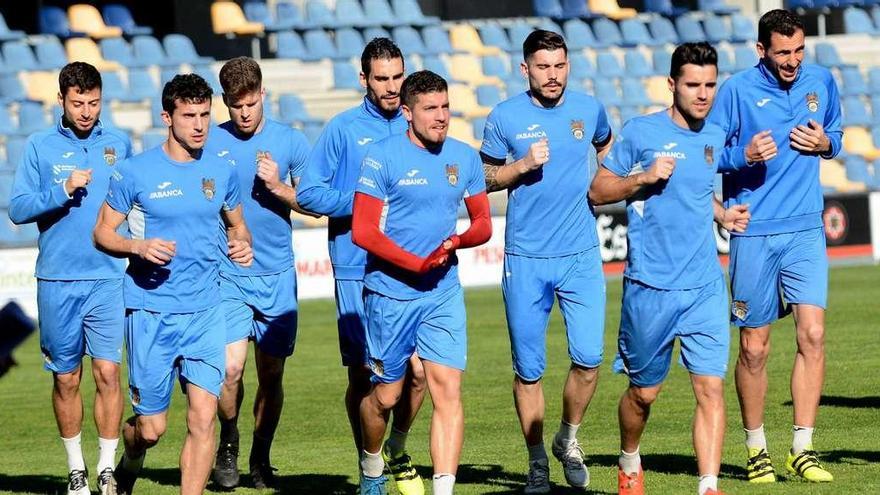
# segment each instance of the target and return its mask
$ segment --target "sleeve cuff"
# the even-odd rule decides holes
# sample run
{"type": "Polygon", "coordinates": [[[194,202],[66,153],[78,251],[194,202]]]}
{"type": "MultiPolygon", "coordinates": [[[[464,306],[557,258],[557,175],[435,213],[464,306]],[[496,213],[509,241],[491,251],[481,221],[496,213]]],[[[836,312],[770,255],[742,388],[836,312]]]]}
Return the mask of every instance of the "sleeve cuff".
{"type": "Polygon", "coordinates": [[[748,167],[750,165],[746,159],[745,154],[746,147],[737,147],[732,148],[732,156],[731,163],[734,169],[737,170],[748,167]]]}
{"type": "Polygon", "coordinates": [[[64,182],[55,187],[52,191],[52,197],[55,202],[58,206],[64,206],[69,200],[73,199],[72,195],[68,195],[64,186],[64,182]]]}

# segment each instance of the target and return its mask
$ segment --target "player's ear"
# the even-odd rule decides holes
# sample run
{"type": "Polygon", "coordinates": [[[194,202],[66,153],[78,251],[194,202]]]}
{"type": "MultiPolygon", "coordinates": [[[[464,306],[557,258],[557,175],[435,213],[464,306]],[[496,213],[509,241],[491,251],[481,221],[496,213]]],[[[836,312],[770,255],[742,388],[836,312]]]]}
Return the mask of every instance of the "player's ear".
{"type": "Polygon", "coordinates": [[[526,61],[525,60],[520,63],[520,68],[521,74],[524,78],[528,79],[528,66],[526,61]]]}
{"type": "Polygon", "coordinates": [[[172,118],[170,114],[166,111],[164,109],[161,113],[161,116],[163,121],[167,127],[171,127],[172,123],[172,118]]]}
{"type": "Polygon", "coordinates": [[[408,122],[412,122],[412,112],[410,108],[406,104],[402,104],[400,108],[401,108],[403,115],[408,122]]]}
{"type": "Polygon", "coordinates": [[[667,76],[667,84],[670,92],[674,94],[675,86],[675,81],[671,76],[667,76]]]}
{"type": "Polygon", "coordinates": [[[758,54],[759,58],[763,58],[765,56],[766,48],[759,40],[757,43],[756,41],[756,50],[758,54]]]}
{"type": "Polygon", "coordinates": [[[367,88],[367,77],[363,71],[359,72],[359,81],[361,86],[365,89],[367,88]]]}

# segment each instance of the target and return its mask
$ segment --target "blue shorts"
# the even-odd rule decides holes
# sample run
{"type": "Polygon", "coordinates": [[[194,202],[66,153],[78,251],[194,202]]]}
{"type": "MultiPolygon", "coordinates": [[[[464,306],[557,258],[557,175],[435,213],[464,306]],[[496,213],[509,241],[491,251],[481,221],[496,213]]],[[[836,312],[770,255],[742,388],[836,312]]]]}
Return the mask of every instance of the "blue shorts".
{"type": "Polygon", "coordinates": [[[632,384],[641,387],[650,387],[662,383],[670,369],[674,342],[677,336],[681,347],[681,362],[689,372],[698,375],[725,377],[729,358],[730,332],[727,316],[728,298],[723,276],[715,281],[700,288],[684,290],[668,290],[658,289],[624,278],[622,311],[618,343],[618,354],[614,367],[615,371],[626,373],[632,384]]]}
{"type": "Polygon", "coordinates": [[[164,412],[169,408],[175,379],[179,380],[185,392],[185,383],[191,383],[219,397],[225,372],[225,339],[226,333],[223,312],[216,306],[203,311],[192,313],[157,313],[144,310],[129,310],[125,319],[126,346],[128,358],[130,396],[134,412],[139,415],[151,415],[164,412]]]}
{"type": "Polygon", "coordinates": [[[825,308],[827,304],[828,263],[824,230],[822,227],[798,232],[763,236],[732,236],[730,243],[730,269],[732,300],[730,321],[737,326],[755,328],[769,324],[789,313],[791,304],[806,304],[825,308]]]}
{"type": "Polygon", "coordinates": [[[45,360],[44,368],[55,373],[68,373],[74,371],[81,365],[82,357],[88,355],[94,358],[120,363],[122,355],[125,309],[122,297],[123,280],[115,279],[68,281],[38,280],[37,293],[41,347],[45,360]]]}
{"type": "Polygon", "coordinates": [[[460,370],[465,370],[467,355],[466,316],[463,289],[459,286],[439,293],[411,300],[398,300],[367,290],[365,304],[368,317],[366,337],[369,354],[369,363],[372,370],[374,382],[392,383],[402,379],[406,373],[408,360],[415,352],[422,359],[460,370]]]}
{"type": "Polygon", "coordinates": [[[603,342],[606,289],[599,251],[597,247],[573,255],[550,258],[535,258],[506,254],[504,260],[504,274],[502,285],[515,374],[525,381],[537,381],[543,376],[546,365],[546,331],[555,296],[558,300],[566,328],[569,356],[572,362],[581,366],[591,368],[600,366],[603,356],[603,342]]]}
{"type": "Polygon", "coordinates": [[[257,276],[242,276],[224,273],[220,273],[220,284],[223,312],[226,323],[226,342],[231,343],[247,339],[254,340],[262,352],[280,358],[286,358],[293,353],[296,339],[298,315],[296,273],[292,267],[287,270],[276,274],[257,276]]]}
{"type": "Polygon", "coordinates": [[[365,336],[366,320],[364,304],[364,282],[360,280],[336,280],[335,284],[339,346],[343,366],[357,366],[369,363],[366,340],[365,336]]]}

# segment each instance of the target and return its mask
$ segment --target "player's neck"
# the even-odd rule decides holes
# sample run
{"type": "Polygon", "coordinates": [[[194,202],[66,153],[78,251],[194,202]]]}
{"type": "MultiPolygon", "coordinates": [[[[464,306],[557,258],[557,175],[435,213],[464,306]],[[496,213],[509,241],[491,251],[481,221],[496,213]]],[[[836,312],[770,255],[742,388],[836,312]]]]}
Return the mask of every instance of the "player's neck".
{"type": "Polygon", "coordinates": [[[706,119],[695,119],[682,112],[673,104],[666,112],[674,123],[680,127],[690,130],[694,132],[699,132],[703,127],[706,119]]]}
{"type": "Polygon", "coordinates": [[[260,133],[264,127],[266,121],[265,116],[261,116],[259,123],[254,129],[253,131],[247,132],[242,130],[238,126],[233,123],[234,134],[238,137],[246,140],[260,133]]]}
{"type": "Polygon", "coordinates": [[[553,108],[559,106],[563,103],[565,96],[564,91],[559,98],[553,99],[548,99],[541,96],[538,92],[530,90],[530,97],[533,103],[538,106],[545,108],[553,108]]]}
{"type": "Polygon", "coordinates": [[[433,151],[438,149],[442,147],[442,143],[437,144],[433,143],[428,143],[424,141],[410,128],[406,132],[408,138],[412,143],[418,147],[429,151],[433,151]]]}
{"type": "Polygon", "coordinates": [[[70,130],[74,135],[77,139],[82,140],[89,138],[91,134],[94,129],[94,126],[84,131],[77,128],[73,123],[68,120],[66,116],[62,115],[62,126],[70,130]]]}
{"type": "Polygon", "coordinates": [[[202,149],[190,149],[186,147],[181,143],[176,140],[173,136],[169,136],[169,139],[162,145],[163,152],[173,161],[183,163],[199,159],[202,153],[202,149]]]}
{"type": "Polygon", "coordinates": [[[375,99],[369,92],[366,97],[369,103],[374,109],[378,113],[387,120],[391,120],[396,117],[399,113],[399,108],[397,108],[392,111],[384,109],[375,99]]]}

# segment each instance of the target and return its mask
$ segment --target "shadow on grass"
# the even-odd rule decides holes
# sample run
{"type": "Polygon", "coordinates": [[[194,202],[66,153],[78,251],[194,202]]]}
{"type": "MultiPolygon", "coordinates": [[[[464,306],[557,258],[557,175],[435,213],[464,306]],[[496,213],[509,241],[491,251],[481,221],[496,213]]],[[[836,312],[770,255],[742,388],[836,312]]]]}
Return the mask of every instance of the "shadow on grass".
{"type": "MultiPolygon", "coordinates": [[[[355,493],[357,486],[349,482],[348,477],[339,475],[323,474],[294,474],[292,475],[276,475],[276,483],[273,489],[259,492],[266,494],[311,494],[334,495],[346,495],[355,493]]],[[[150,469],[145,467],[142,471],[140,477],[161,485],[170,486],[179,486],[180,480],[180,471],[175,468],[150,469]]],[[[247,474],[242,472],[240,488],[253,488],[252,478],[247,474]]],[[[210,481],[207,488],[210,492],[221,493],[232,493],[234,490],[225,490],[210,481]]]]}
{"type": "MultiPolygon", "coordinates": [[[[494,464],[464,464],[459,466],[456,478],[456,485],[486,485],[490,486],[483,493],[495,495],[521,495],[526,482],[526,472],[507,472],[502,466],[494,464]]],[[[609,494],[614,492],[576,489],[565,486],[553,485],[551,493],[560,495],[589,494],[609,494]]],[[[421,472],[426,484],[430,482],[430,473],[421,472]]]]}
{"type": "Polygon", "coordinates": [[[846,464],[861,465],[872,463],[880,463],[880,451],[867,451],[845,450],[834,450],[829,452],[820,453],[820,459],[829,462],[846,464]]]}
{"type": "MultiPolygon", "coordinates": [[[[850,397],[822,395],[820,401],[820,405],[825,406],[852,408],[880,408],[880,396],[850,397]]],[[[784,406],[792,406],[792,401],[790,400],[783,403],[784,406]]]]}
{"type": "Polygon", "coordinates": [[[8,475],[0,474],[0,491],[19,492],[25,492],[38,494],[53,495],[66,492],[67,481],[66,477],[46,475],[8,475]]]}
{"type": "MultiPolygon", "coordinates": [[[[695,457],[690,455],[663,453],[652,453],[641,456],[644,471],[659,473],[676,475],[676,474],[697,476],[698,471],[695,457]]],[[[721,468],[721,476],[737,479],[747,479],[747,472],[742,466],[722,463],[721,468]]],[[[618,463],[618,455],[589,455],[587,461],[590,466],[596,464],[609,467],[616,467],[618,463]]]]}

